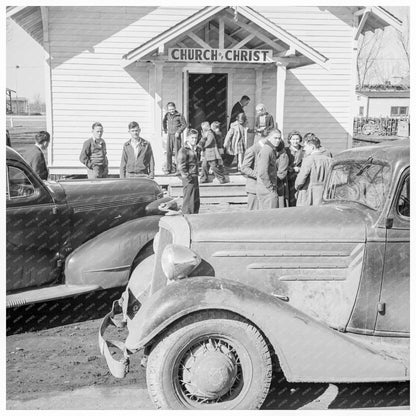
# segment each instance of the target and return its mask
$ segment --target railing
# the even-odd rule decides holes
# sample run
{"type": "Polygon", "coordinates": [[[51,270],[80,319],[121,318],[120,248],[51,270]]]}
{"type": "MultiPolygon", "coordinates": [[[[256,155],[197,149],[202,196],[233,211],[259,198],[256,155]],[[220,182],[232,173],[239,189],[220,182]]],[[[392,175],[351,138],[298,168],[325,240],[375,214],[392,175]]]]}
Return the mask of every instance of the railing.
{"type": "Polygon", "coordinates": [[[397,135],[398,127],[400,122],[404,122],[409,123],[409,116],[402,117],[382,117],[378,118],[370,117],[355,117],[354,119],[353,132],[354,136],[361,135],[393,136],[397,135]]]}

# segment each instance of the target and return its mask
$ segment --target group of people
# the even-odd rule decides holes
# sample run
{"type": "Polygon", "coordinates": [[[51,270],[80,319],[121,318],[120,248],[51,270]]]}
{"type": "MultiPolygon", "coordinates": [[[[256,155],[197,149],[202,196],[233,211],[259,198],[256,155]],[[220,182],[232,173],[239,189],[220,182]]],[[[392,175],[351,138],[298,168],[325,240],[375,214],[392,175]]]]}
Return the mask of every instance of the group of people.
{"type": "Polygon", "coordinates": [[[266,137],[262,138],[247,150],[242,165],[242,174],[247,178],[246,189],[248,197],[248,208],[252,210],[311,205],[317,205],[321,203],[324,183],[329,170],[332,155],[322,146],[319,138],[314,133],[307,133],[303,139],[299,131],[291,131],[288,136],[288,143],[286,147],[281,135],[280,129],[272,128],[266,137]]]}
{"type": "MultiPolygon", "coordinates": [[[[221,184],[228,182],[223,165],[230,165],[233,159],[237,156],[237,169],[247,178],[246,187],[248,198],[248,206],[249,210],[276,208],[319,204],[322,198],[323,186],[329,167],[332,154],[322,147],[319,139],[314,133],[307,133],[303,138],[299,131],[292,131],[288,134],[286,147],[279,129],[263,104],[256,105],[256,116],[253,130],[248,128],[244,108],[250,101],[249,96],[244,96],[233,107],[228,131],[224,139],[219,121],[201,123],[201,130],[189,129],[183,141],[181,137],[188,126],[184,117],[177,111],[174,102],[167,103],[167,111],[162,122],[163,130],[166,136],[166,156],[165,173],[179,175],[183,184],[183,203],[182,212],[187,213],[198,213],[200,205],[199,188],[199,171],[201,170],[200,183],[208,182],[210,172],[214,175],[217,182],[221,184]],[[254,133],[253,145],[248,146],[247,135],[250,132],[254,133]]],[[[154,179],[155,165],[151,143],[140,136],[141,130],[139,124],[133,120],[128,126],[129,139],[123,146],[120,167],[120,178],[145,177],[154,179]]],[[[104,131],[102,123],[96,122],[92,125],[92,136],[84,142],[79,158],[80,162],[86,166],[89,179],[108,177],[108,163],[106,143],[102,137],[104,131]]],[[[50,142],[49,132],[41,131],[35,135],[35,143],[26,154],[26,160],[43,180],[48,178],[48,170],[44,153],[50,142]]]]}
{"type": "MultiPolygon", "coordinates": [[[[141,131],[139,124],[135,121],[131,121],[128,126],[128,131],[130,138],[123,146],[120,167],[120,178],[141,177],[145,177],[154,178],[154,159],[151,144],[139,135],[141,131]]],[[[79,159],[81,163],[85,165],[87,169],[87,175],[89,179],[100,178],[104,178],[108,176],[108,163],[106,143],[102,137],[104,130],[101,123],[95,122],[92,126],[92,137],[85,141],[82,148],[79,159]]]]}

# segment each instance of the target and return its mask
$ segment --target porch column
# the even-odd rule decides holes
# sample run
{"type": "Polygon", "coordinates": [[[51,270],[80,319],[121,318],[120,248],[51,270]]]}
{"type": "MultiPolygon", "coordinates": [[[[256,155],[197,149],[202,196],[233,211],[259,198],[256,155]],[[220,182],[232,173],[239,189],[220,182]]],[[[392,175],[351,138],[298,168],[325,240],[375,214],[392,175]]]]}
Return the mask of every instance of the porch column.
{"type": "Polygon", "coordinates": [[[49,28],[48,7],[43,6],[40,7],[41,11],[43,34],[44,57],[45,91],[46,117],[46,130],[50,133],[51,137],[51,141],[49,146],[47,150],[48,158],[48,165],[53,167],[54,161],[53,154],[54,144],[53,116],[52,101],[51,72],[50,48],[49,33],[49,28]]]}
{"type": "Polygon", "coordinates": [[[155,162],[155,171],[159,174],[161,173],[166,151],[165,146],[162,142],[162,87],[163,67],[163,63],[155,62],[153,69],[150,74],[149,80],[151,96],[153,97],[153,104],[152,108],[153,118],[153,137],[152,146],[155,162]]]}
{"type": "Polygon", "coordinates": [[[277,89],[276,96],[276,114],[275,121],[277,122],[279,130],[282,132],[282,137],[284,137],[284,115],[285,93],[286,71],[286,64],[280,62],[276,62],[276,85],[277,89]]]}
{"type": "Polygon", "coordinates": [[[263,68],[256,68],[255,70],[256,76],[256,80],[255,103],[256,105],[263,102],[262,97],[263,74],[263,68]]]}

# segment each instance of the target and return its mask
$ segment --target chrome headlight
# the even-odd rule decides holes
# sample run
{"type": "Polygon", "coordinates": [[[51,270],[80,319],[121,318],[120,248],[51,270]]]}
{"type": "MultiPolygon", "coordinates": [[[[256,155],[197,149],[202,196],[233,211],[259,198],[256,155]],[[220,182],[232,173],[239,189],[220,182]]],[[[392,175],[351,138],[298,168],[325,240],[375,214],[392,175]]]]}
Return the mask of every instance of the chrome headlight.
{"type": "Polygon", "coordinates": [[[157,251],[158,246],[160,238],[160,231],[158,231],[154,237],[153,242],[153,250],[155,254],[157,251]]]}
{"type": "Polygon", "coordinates": [[[193,251],[187,247],[176,244],[170,244],[165,247],[161,257],[161,267],[168,280],[178,280],[186,277],[201,263],[201,258],[193,251]]]}

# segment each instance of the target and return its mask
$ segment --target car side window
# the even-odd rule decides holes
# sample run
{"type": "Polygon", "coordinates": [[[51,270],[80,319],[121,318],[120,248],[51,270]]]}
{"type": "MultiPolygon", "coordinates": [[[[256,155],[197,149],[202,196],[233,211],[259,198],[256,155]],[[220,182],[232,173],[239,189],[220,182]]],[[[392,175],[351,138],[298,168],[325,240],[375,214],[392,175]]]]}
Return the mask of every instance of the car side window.
{"type": "Polygon", "coordinates": [[[23,170],[13,166],[8,166],[8,192],[7,199],[25,198],[29,197],[35,194],[35,187],[27,176],[23,170]]]}
{"type": "Polygon", "coordinates": [[[397,203],[397,211],[401,216],[406,217],[410,217],[410,176],[409,173],[405,179],[404,178],[397,203]]]}

